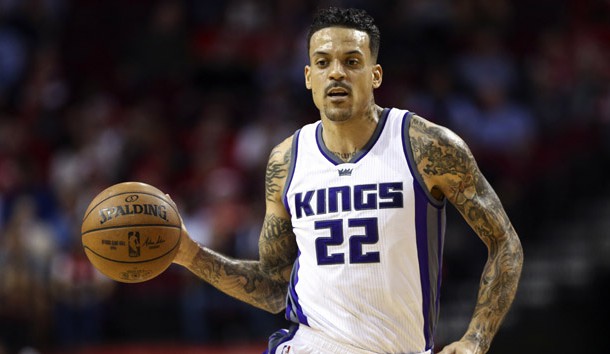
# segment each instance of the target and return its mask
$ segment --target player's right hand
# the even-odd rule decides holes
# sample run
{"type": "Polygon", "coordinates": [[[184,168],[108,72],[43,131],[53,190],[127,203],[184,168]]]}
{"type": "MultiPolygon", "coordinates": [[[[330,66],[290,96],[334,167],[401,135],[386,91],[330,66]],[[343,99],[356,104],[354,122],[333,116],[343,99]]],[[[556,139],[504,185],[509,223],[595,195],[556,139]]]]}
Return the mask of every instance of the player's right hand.
{"type": "Polygon", "coordinates": [[[187,230],[183,222],[182,224],[181,235],[179,248],[177,253],[172,263],[174,263],[187,267],[191,262],[198,250],[199,246],[195,241],[191,239],[187,230]]]}
{"type": "MultiPolygon", "coordinates": [[[[180,213],[177,214],[180,218],[181,226],[181,234],[179,248],[174,258],[173,263],[188,267],[195,255],[199,249],[199,245],[195,241],[191,239],[180,213]]],[[[169,194],[165,195],[178,211],[177,204],[173,200],[169,194]]]]}

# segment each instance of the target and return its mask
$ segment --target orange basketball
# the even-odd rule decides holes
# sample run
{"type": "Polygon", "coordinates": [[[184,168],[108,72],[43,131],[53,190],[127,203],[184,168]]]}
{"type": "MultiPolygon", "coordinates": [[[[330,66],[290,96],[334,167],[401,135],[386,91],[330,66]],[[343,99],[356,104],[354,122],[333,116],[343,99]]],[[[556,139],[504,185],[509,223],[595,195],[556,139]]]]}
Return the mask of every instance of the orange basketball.
{"type": "Polygon", "coordinates": [[[162,191],[148,184],[137,182],[126,182],[113,185],[100,193],[93,199],[87,209],[83,219],[81,230],[82,243],[86,254],[91,263],[102,273],[114,280],[129,283],[142,282],[156,277],[169,267],[175,256],[179,247],[181,232],[181,222],[179,214],[174,205],[162,191]]]}

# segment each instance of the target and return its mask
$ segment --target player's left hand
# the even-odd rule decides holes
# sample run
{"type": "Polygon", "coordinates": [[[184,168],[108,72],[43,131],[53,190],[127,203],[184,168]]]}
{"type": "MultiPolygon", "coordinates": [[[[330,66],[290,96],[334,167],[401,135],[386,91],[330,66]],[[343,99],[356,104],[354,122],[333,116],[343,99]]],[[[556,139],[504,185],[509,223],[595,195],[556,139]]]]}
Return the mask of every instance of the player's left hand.
{"type": "Polygon", "coordinates": [[[474,343],[465,340],[461,340],[452,343],[445,347],[437,354],[483,354],[477,347],[474,343]]]}

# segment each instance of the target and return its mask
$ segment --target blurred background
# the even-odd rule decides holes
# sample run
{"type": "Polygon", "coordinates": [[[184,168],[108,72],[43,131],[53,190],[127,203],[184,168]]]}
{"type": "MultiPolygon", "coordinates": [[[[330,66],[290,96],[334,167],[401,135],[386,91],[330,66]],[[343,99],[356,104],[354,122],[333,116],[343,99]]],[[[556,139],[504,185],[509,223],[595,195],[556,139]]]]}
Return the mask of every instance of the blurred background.
{"type": "MultiPolygon", "coordinates": [[[[281,315],[270,315],[225,296],[175,265],[150,282],[126,285],[113,282],[96,272],[85,259],[80,240],[80,221],[90,200],[104,188],[122,181],[143,181],[166,191],[178,204],[192,237],[214,249],[239,258],[257,258],[257,241],[264,211],[264,169],[270,149],[302,125],[320,119],[302,80],[307,58],[305,36],[313,11],[324,5],[363,7],[375,17],[383,35],[379,59],[386,77],[376,96],[379,105],[407,108],[462,135],[472,149],[482,169],[498,193],[525,246],[525,265],[517,298],[492,347],[491,353],[569,353],[598,352],[606,341],[610,272],[610,181],[604,173],[610,166],[610,0],[380,0],[374,1],[232,0],[228,1],[170,0],[0,0],[0,353],[261,353],[268,335],[287,324],[281,315]]],[[[440,319],[436,340],[437,349],[462,336],[471,315],[487,250],[453,208],[449,206],[440,319]]]]}

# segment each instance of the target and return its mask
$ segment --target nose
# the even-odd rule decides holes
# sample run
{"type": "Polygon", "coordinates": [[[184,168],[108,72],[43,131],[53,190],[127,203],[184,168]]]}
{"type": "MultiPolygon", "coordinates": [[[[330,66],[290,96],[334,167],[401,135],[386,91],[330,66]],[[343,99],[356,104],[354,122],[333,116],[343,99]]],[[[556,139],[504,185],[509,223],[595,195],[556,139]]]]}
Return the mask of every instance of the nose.
{"type": "Polygon", "coordinates": [[[332,61],[331,66],[329,73],[329,78],[333,80],[343,80],[345,77],[345,72],[342,63],[338,60],[336,59],[332,61]]]}

